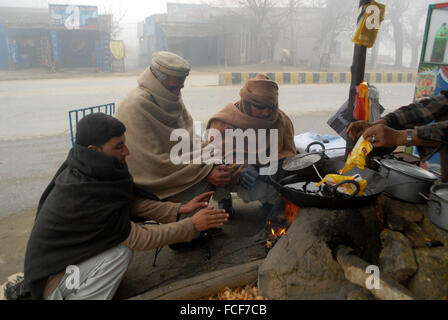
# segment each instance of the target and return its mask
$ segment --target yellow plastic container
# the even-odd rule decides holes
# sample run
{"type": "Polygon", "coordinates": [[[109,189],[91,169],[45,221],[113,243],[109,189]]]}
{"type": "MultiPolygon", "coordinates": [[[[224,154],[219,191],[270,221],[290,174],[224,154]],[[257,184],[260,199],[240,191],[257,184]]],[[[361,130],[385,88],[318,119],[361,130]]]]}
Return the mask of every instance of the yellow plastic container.
{"type": "Polygon", "coordinates": [[[359,14],[362,16],[358,24],[352,37],[352,41],[360,46],[364,46],[368,48],[372,48],[375,42],[381,23],[384,19],[385,14],[386,10],[386,6],[377,2],[372,0],[371,3],[360,8],[359,14]]]}

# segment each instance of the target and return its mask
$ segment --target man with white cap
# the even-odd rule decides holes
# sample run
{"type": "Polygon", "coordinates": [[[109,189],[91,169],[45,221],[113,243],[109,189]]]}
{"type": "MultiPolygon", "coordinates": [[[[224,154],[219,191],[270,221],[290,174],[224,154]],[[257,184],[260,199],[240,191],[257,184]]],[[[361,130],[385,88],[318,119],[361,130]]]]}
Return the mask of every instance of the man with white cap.
{"type": "MultiPolygon", "coordinates": [[[[134,178],[135,183],[141,188],[154,194],[162,200],[169,199],[173,201],[178,200],[184,204],[196,196],[211,190],[217,186],[227,185],[230,181],[230,173],[226,166],[216,166],[212,164],[174,164],[170,158],[171,150],[179,141],[170,141],[171,133],[176,129],[185,129],[193,138],[193,120],[183,103],[181,93],[186,78],[190,71],[190,64],[183,58],[173,53],[164,51],[155,53],[151,65],[138,77],[138,87],[132,90],[124,99],[117,110],[116,117],[124,123],[127,129],[126,135],[127,143],[130,153],[127,161],[130,172],[134,178]]],[[[145,202],[143,198],[136,207],[144,210],[145,202]]]]}

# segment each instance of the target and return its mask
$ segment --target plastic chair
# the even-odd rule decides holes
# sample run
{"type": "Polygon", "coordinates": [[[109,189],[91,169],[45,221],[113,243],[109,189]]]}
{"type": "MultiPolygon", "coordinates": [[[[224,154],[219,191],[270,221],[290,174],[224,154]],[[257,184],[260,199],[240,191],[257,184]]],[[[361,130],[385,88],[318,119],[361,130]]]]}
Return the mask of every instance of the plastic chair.
{"type": "Polygon", "coordinates": [[[89,114],[100,112],[104,113],[108,115],[114,115],[115,111],[115,103],[111,103],[102,105],[98,106],[94,106],[80,109],[77,109],[69,111],[69,122],[71,139],[72,147],[74,146],[75,129],[80,119],[89,114]]]}

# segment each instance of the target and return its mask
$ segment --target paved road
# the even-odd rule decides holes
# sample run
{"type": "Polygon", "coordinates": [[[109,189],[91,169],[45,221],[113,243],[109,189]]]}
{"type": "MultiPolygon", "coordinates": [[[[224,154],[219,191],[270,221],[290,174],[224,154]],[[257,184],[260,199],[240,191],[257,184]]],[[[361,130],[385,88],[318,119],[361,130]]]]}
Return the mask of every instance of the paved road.
{"type": "MultiPolygon", "coordinates": [[[[112,102],[118,104],[128,91],[136,86],[136,77],[121,77],[109,78],[61,79],[4,81],[0,83],[0,140],[7,140],[58,134],[68,132],[68,110],[112,102]]],[[[281,108],[291,116],[298,116],[309,114],[334,112],[347,99],[349,87],[346,83],[338,85],[289,85],[281,86],[279,100],[281,108]]],[[[184,101],[195,120],[206,121],[217,111],[228,103],[238,101],[240,86],[218,87],[216,75],[196,75],[188,79],[183,94],[184,101]]],[[[400,105],[411,101],[413,94],[413,84],[385,84],[377,86],[381,91],[381,101],[386,108],[393,109],[400,105]]]]}
{"type": "MultiPolygon", "coordinates": [[[[67,111],[74,108],[121,100],[127,92],[135,86],[136,81],[135,77],[119,77],[121,78],[42,80],[0,82],[0,217],[5,217],[36,206],[41,193],[59,166],[63,162],[70,147],[68,128],[67,111]]],[[[348,85],[314,85],[302,86],[286,85],[280,87],[280,105],[285,112],[291,116],[295,127],[296,134],[313,130],[323,134],[335,134],[325,123],[345,100],[348,94],[348,85]]],[[[189,79],[183,92],[184,100],[194,119],[204,122],[227,103],[238,100],[240,87],[218,87],[216,78],[207,75],[189,79]]],[[[395,84],[393,85],[378,85],[382,97],[381,101],[388,110],[392,110],[398,106],[411,101],[414,87],[410,84],[395,84]]]]}

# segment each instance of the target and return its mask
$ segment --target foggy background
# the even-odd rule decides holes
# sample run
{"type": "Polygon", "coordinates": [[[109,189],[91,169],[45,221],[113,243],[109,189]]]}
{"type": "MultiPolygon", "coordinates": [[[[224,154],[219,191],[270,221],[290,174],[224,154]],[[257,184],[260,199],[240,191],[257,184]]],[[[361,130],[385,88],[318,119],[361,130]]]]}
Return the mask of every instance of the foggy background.
{"type": "MultiPolygon", "coordinates": [[[[153,1],[131,0],[49,0],[0,0],[0,7],[31,7],[48,8],[48,4],[86,5],[98,6],[98,14],[113,14],[115,22],[119,24],[120,31],[117,37],[120,40],[124,40],[126,48],[126,62],[129,67],[136,67],[138,63],[137,59],[138,51],[137,24],[142,21],[148,16],[155,14],[166,12],[166,2],[178,3],[187,2],[175,0],[167,1],[159,0],[153,1]]],[[[193,1],[186,1],[189,3],[199,3],[202,1],[193,1]]]]}
{"type": "MultiPolygon", "coordinates": [[[[193,67],[182,92],[182,98],[193,119],[205,124],[211,116],[228,104],[238,101],[242,84],[221,85],[218,80],[222,72],[248,73],[267,72],[296,75],[321,71],[348,73],[352,64],[354,44],[351,40],[357,18],[358,0],[203,0],[197,1],[103,0],[0,0],[0,249],[0,280],[4,281],[22,265],[26,246],[40,196],[72,147],[69,111],[109,103],[119,105],[126,94],[136,88],[138,75],[148,64],[154,51],[165,48],[187,58],[193,67]],[[98,7],[97,27],[81,30],[64,29],[58,18],[50,17],[49,4],[91,6],[98,7]],[[105,40],[125,40],[125,70],[113,70],[110,58],[112,51],[105,40]],[[330,54],[330,63],[322,64],[322,58],[330,54]],[[110,14],[113,14],[113,28],[110,32],[110,14]],[[51,20],[58,20],[55,26],[51,20]]],[[[373,49],[368,49],[366,72],[377,72],[376,80],[370,79],[380,92],[380,101],[387,113],[413,101],[417,81],[412,80],[398,82],[377,80],[383,76],[401,73],[403,80],[416,75],[422,45],[425,22],[429,3],[439,3],[444,1],[408,0],[377,0],[387,6],[386,16],[373,49]]],[[[334,135],[335,131],[327,125],[327,120],[348,100],[350,85],[348,81],[308,84],[279,81],[279,106],[292,119],[295,135],[312,131],[322,134],[334,135]]]]}
{"type": "MultiPolygon", "coordinates": [[[[98,14],[112,14],[118,31],[115,39],[124,40],[126,48],[126,67],[137,67],[139,62],[139,42],[137,34],[138,24],[151,15],[167,13],[167,2],[195,4],[212,7],[214,12],[221,9],[236,15],[247,22],[249,30],[256,30],[260,32],[254,36],[255,45],[263,49],[255,50],[247,64],[279,62],[282,49],[277,38],[282,31],[282,37],[288,38],[282,43],[290,43],[288,47],[292,61],[291,65],[304,65],[305,67],[316,68],[316,62],[309,62],[294,58],[294,53],[297,57],[301,50],[312,50],[321,54],[325,52],[333,53],[337,50],[342,53],[331,59],[343,65],[350,64],[353,45],[350,38],[354,30],[358,4],[358,0],[214,0],[184,1],[94,0],[1,0],[0,6],[23,7],[36,7],[47,8],[49,4],[93,5],[98,7],[98,14]],[[303,38],[303,33],[321,44],[320,48],[311,47],[303,38]],[[306,10],[321,9],[313,18],[300,16],[306,10]],[[263,55],[258,57],[253,54],[263,55]]],[[[381,0],[387,6],[385,19],[381,27],[376,44],[373,49],[368,50],[367,66],[387,65],[397,68],[416,68],[420,53],[428,4],[439,3],[445,1],[415,0],[381,0]]],[[[223,50],[233,50],[229,46],[223,50]]]]}

